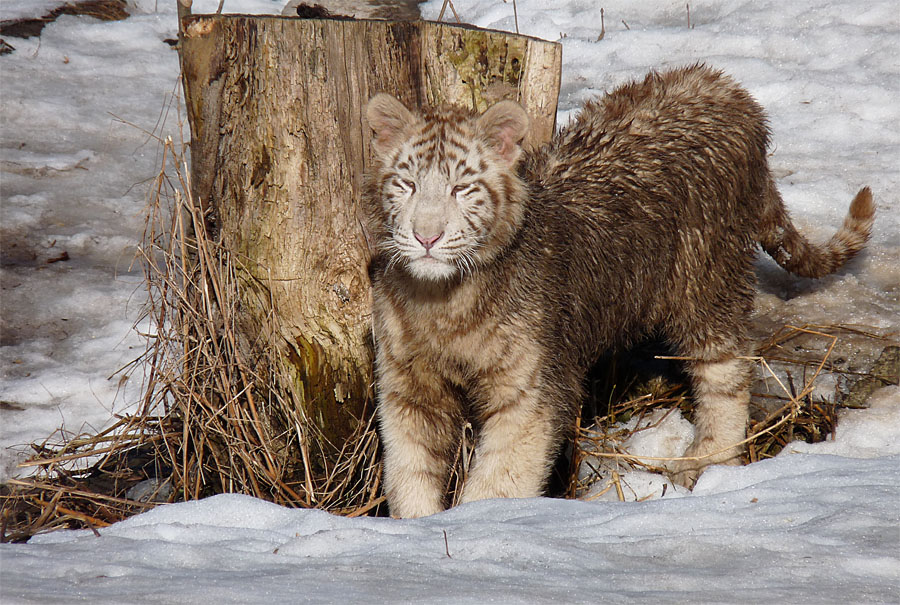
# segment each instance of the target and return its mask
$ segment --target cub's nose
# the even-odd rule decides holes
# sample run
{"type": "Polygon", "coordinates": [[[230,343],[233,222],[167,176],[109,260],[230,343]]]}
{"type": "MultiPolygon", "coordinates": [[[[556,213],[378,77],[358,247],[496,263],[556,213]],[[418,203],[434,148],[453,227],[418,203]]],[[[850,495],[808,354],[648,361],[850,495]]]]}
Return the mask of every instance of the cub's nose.
{"type": "Polygon", "coordinates": [[[423,236],[416,232],[414,232],[414,236],[418,242],[420,242],[427,252],[433,247],[433,246],[444,234],[443,230],[442,232],[436,235],[431,237],[427,237],[423,236]]]}

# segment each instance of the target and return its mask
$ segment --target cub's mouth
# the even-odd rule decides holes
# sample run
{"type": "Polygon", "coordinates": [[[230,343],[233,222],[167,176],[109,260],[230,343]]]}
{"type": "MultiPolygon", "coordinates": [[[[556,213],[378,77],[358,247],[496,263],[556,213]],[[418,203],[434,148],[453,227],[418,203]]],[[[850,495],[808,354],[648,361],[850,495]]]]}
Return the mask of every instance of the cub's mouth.
{"type": "Polygon", "coordinates": [[[407,270],[414,278],[425,280],[441,280],[455,275],[458,271],[457,266],[453,263],[451,259],[440,258],[440,254],[437,256],[433,255],[431,250],[422,250],[415,256],[406,255],[406,264],[407,270]]]}

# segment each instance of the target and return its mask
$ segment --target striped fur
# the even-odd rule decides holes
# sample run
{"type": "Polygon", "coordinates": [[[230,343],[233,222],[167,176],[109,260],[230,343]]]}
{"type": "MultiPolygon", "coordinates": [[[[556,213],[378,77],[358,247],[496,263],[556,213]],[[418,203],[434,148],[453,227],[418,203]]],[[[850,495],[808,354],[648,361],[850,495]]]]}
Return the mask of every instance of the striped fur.
{"type": "Polygon", "coordinates": [[[503,101],[479,117],[457,107],[442,107],[417,116],[387,94],[374,97],[366,110],[374,135],[375,165],[365,187],[364,204],[377,250],[371,266],[380,429],[385,448],[384,482],[393,516],[422,516],[443,510],[449,469],[467,421],[475,426],[477,451],[461,500],[540,495],[554,458],[578,415],[586,371],[603,352],[630,345],[649,334],[662,334],[687,361],[696,407],[696,437],[684,460],[671,467],[675,479],[689,486],[709,463],[739,463],[745,431],[751,368],[745,358],[753,349],[746,336],[755,290],[753,263],[758,242],[788,270],[815,277],[835,270],[864,246],[875,213],[870,190],[861,189],[841,230],[824,246],[811,245],[793,228],[766,164],[768,132],[761,108],[735,82],[703,65],[647,76],[586,105],[576,120],[539,151],[524,154],[518,146],[528,127],[524,109],[503,101]]]}

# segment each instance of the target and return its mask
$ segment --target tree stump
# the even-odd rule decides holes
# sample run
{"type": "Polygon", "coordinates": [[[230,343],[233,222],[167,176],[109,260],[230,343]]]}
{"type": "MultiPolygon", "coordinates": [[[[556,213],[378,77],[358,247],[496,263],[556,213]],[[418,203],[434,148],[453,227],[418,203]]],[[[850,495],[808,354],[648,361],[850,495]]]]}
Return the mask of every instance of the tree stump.
{"type": "Polygon", "coordinates": [[[314,420],[322,435],[338,448],[357,427],[366,402],[371,399],[373,378],[370,334],[369,249],[357,209],[363,176],[369,166],[369,130],[363,114],[368,99],[378,92],[389,91],[411,107],[451,102],[483,110],[500,99],[519,100],[534,122],[527,146],[547,142],[554,131],[562,51],[558,44],[513,34],[422,21],[398,22],[227,15],[185,15],[181,21],[181,61],[191,134],[191,194],[208,220],[207,228],[237,260],[243,356],[251,365],[260,348],[274,345],[291,372],[284,384],[268,385],[287,393],[306,417],[314,420]]]}

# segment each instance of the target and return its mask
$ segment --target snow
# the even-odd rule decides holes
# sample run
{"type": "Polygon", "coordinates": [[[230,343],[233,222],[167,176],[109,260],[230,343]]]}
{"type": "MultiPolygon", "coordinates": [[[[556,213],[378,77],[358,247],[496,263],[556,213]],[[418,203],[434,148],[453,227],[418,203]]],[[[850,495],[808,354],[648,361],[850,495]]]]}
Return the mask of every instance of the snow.
{"type": "MultiPolygon", "coordinates": [[[[793,443],[777,458],[742,467],[715,467],[704,473],[692,494],[673,487],[660,476],[621,469],[628,502],[556,500],[542,499],[478,502],[420,520],[345,519],[319,511],[290,510],[243,496],[229,495],[161,507],[99,531],[70,531],[38,536],[25,545],[0,544],[0,601],[7,603],[92,601],[97,603],[240,602],[336,602],[513,603],[631,601],[686,602],[900,602],[900,387],[877,390],[868,409],[844,411],[834,439],[816,445],[793,443]]],[[[17,50],[0,58],[0,235],[3,247],[0,356],[0,480],[16,474],[24,443],[43,439],[62,424],[69,433],[101,428],[138,401],[141,380],[121,381],[116,372],[139,354],[144,343],[133,327],[144,299],[140,272],[130,264],[140,232],[148,182],[158,171],[159,145],[149,133],[178,136],[177,55],[163,40],[176,37],[175,1],[131,0],[128,20],[107,23],[66,15],[47,25],[39,38],[6,40],[17,50]]],[[[788,277],[769,260],[761,259],[758,316],[776,323],[855,323],[896,336],[900,329],[900,22],[895,0],[859,2],[728,0],[690,2],[690,29],[684,1],[517,1],[519,30],[562,43],[564,64],[558,123],[564,123],[584,100],[653,69],[704,61],[734,75],[768,109],[773,136],[770,163],[799,228],[821,242],[837,230],[852,196],[863,184],[872,186],[879,212],[869,250],[836,275],[817,281],[788,277]],[[599,42],[601,6],[606,28],[599,42]]],[[[640,432],[629,445],[648,455],[666,455],[690,439],[690,427],[673,413],[658,428],[640,432]]],[[[496,0],[455,0],[460,17],[479,26],[514,31],[513,3],[496,0]]],[[[0,20],[40,16],[61,1],[2,0],[0,20]]],[[[226,0],[225,12],[278,14],[284,0],[226,0]]],[[[218,0],[194,0],[194,13],[215,12],[218,0]]],[[[421,6],[426,18],[435,18],[443,1],[433,0],[421,6]]]]}

